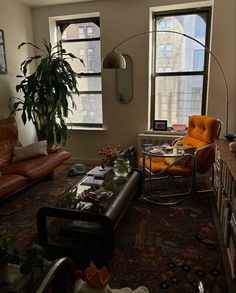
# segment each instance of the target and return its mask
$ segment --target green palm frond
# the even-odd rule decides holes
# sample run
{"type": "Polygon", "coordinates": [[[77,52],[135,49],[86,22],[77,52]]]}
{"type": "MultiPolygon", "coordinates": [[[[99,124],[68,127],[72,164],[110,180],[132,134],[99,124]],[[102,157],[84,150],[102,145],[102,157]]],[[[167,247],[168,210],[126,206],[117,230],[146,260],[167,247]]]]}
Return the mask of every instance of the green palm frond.
{"type": "Polygon", "coordinates": [[[72,110],[76,108],[72,93],[79,95],[77,79],[81,75],[73,70],[67,59],[74,59],[83,64],[83,60],[77,57],[73,54],[60,47],[59,42],[55,46],[43,40],[43,49],[29,42],[27,43],[23,42],[18,46],[19,50],[23,45],[29,45],[44,54],[39,55],[39,54],[27,58],[20,64],[20,69],[23,74],[16,77],[21,79],[20,83],[16,86],[16,91],[22,93],[23,97],[21,100],[17,99],[13,105],[14,112],[18,111],[22,111],[21,117],[24,124],[29,120],[35,124],[38,132],[38,139],[46,139],[49,144],[58,143],[65,143],[68,136],[66,123],[65,123],[64,119],[72,110]],[[36,60],[39,61],[37,68],[33,73],[29,73],[29,65],[36,60]],[[72,109],[69,109],[68,99],[71,99],[72,109]]]}

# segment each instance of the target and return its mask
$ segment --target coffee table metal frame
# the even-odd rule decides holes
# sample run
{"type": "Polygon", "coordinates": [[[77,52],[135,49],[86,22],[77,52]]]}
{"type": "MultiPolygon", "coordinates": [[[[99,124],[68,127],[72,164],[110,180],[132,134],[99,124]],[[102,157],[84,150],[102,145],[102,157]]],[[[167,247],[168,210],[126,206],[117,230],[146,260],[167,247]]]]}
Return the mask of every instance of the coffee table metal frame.
{"type": "MultiPolygon", "coordinates": [[[[41,246],[50,248],[55,249],[63,249],[60,244],[56,245],[49,244],[48,238],[48,234],[47,217],[50,217],[83,221],[87,222],[91,222],[100,224],[100,232],[97,238],[102,239],[104,247],[102,254],[102,259],[108,259],[112,257],[114,250],[114,231],[127,208],[134,195],[142,191],[142,173],[138,170],[132,170],[128,176],[127,181],[118,193],[113,195],[113,200],[111,200],[106,209],[104,214],[100,214],[94,213],[87,211],[73,210],[65,208],[60,208],[51,206],[47,207],[42,207],[38,210],[37,217],[37,222],[38,242],[41,246]]],[[[96,258],[100,258],[100,256],[93,256],[96,258]]],[[[78,231],[78,238],[80,234],[78,231]]],[[[81,180],[78,185],[83,181],[81,180]]],[[[72,252],[73,248],[70,249],[72,252]]],[[[89,256],[89,250],[88,253],[89,256]]]]}

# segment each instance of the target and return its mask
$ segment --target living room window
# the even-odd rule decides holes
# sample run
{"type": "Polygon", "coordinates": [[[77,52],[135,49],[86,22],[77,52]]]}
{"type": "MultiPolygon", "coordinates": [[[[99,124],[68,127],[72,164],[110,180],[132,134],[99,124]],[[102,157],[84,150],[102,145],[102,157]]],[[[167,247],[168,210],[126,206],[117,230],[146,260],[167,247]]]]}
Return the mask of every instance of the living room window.
{"type": "MultiPolygon", "coordinates": [[[[152,74],[151,77],[151,129],[154,120],[168,120],[168,126],[177,123],[182,123],[186,124],[189,116],[195,114],[204,115],[206,111],[207,76],[208,68],[208,55],[202,46],[193,40],[178,34],[165,32],[158,32],[153,34],[152,74]]],[[[204,45],[209,47],[210,17],[210,8],[203,8],[203,9],[169,12],[153,13],[153,31],[167,30],[179,32],[195,38],[204,45]]]]}
{"type": "Polygon", "coordinates": [[[87,18],[57,21],[57,27],[59,31],[61,46],[69,52],[82,59],[84,63],[84,65],[78,60],[68,60],[75,71],[80,73],[81,77],[78,80],[80,96],[74,94],[74,100],[76,104],[77,108],[68,113],[68,125],[87,127],[95,127],[97,128],[102,127],[103,122],[102,105],[101,65],[100,38],[100,22],[98,17],[91,18],[87,18]]]}

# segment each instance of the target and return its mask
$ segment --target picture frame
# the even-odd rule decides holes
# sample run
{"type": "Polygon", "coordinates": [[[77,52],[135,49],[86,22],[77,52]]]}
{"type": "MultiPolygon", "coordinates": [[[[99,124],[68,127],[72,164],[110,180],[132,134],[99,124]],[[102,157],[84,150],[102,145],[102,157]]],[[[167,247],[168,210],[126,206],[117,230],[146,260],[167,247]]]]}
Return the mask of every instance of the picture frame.
{"type": "Polygon", "coordinates": [[[6,57],[5,47],[4,36],[4,31],[0,29],[0,74],[7,74],[7,70],[6,57]]]}
{"type": "Polygon", "coordinates": [[[162,131],[167,131],[167,120],[154,120],[153,123],[153,130],[162,131]]]}

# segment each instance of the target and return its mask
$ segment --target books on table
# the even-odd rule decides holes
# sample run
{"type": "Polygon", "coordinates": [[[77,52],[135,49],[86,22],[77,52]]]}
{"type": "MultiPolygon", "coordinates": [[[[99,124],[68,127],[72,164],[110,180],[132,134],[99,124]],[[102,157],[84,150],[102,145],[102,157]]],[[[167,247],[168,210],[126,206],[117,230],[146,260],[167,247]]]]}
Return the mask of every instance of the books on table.
{"type": "Polygon", "coordinates": [[[109,172],[111,169],[112,171],[112,167],[108,167],[102,168],[101,166],[97,166],[95,167],[86,173],[89,176],[93,176],[98,178],[101,177],[101,178],[105,176],[105,174],[109,172]]]}

